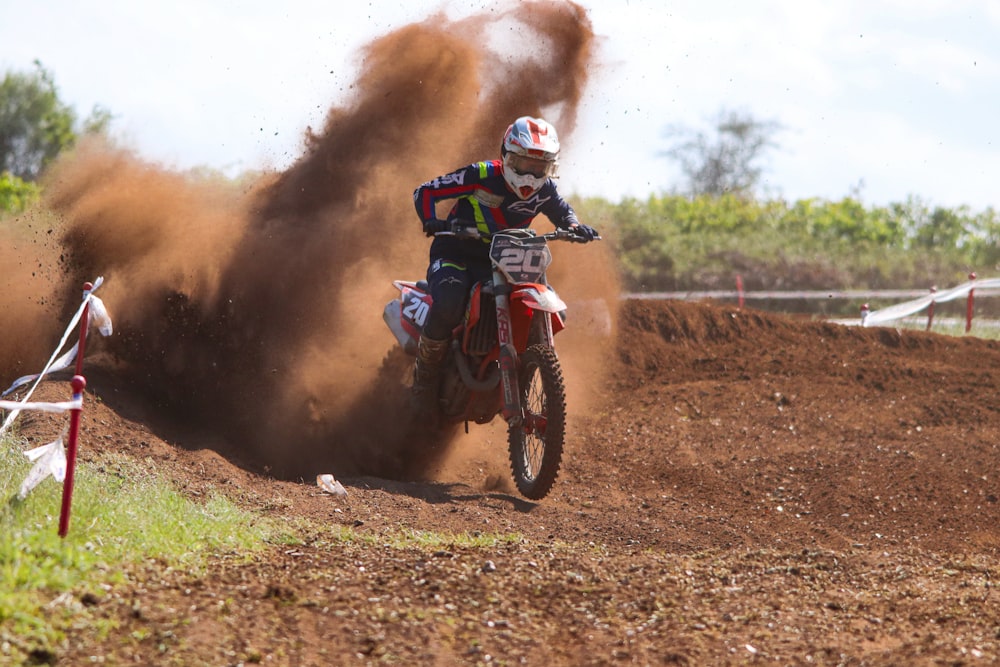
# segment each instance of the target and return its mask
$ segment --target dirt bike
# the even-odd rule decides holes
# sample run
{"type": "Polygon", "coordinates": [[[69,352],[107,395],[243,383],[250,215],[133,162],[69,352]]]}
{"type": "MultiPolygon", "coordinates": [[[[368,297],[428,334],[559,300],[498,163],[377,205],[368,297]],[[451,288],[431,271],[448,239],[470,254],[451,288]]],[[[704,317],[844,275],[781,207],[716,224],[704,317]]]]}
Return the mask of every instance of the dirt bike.
{"type": "MultiPolygon", "coordinates": [[[[554,335],[564,328],[567,306],[546,281],[546,270],[553,259],[547,244],[551,241],[588,242],[572,231],[560,229],[539,236],[531,229],[512,229],[492,234],[490,250],[493,280],[472,285],[463,321],[452,333],[450,348],[443,365],[439,395],[440,418],[449,423],[465,423],[466,433],[470,421],[480,424],[490,423],[499,413],[507,423],[510,462],[514,480],[521,495],[536,500],[545,497],[555,482],[561,463],[565,435],[566,401],[564,379],[554,347],[554,335]]],[[[382,317],[404,351],[415,358],[418,340],[432,303],[426,281],[395,280],[392,284],[401,291],[400,297],[387,303],[382,317]]],[[[453,223],[451,230],[437,233],[469,239],[485,238],[469,223],[453,223]]]]}

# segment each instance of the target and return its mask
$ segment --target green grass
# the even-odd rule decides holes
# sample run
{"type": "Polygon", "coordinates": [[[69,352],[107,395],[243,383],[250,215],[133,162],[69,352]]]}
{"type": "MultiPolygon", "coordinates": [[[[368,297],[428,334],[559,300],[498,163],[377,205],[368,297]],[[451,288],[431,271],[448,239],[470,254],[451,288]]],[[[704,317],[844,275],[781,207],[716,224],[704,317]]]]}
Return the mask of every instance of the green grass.
{"type": "Polygon", "coordinates": [[[516,544],[524,541],[523,535],[515,533],[501,534],[493,533],[469,532],[458,534],[445,534],[420,530],[403,529],[397,534],[388,538],[385,542],[391,547],[401,549],[412,547],[424,549],[447,549],[451,548],[464,549],[468,548],[475,549],[491,548],[501,544],[516,544]]]}
{"type": "Polygon", "coordinates": [[[196,571],[205,566],[210,555],[224,553],[248,555],[268,544],[292,540],[283,525],[242,510],[220,494],[212,494],[202,502],[191,501],[150,471],[153,467],[119,456],[109,456],[96,463],[77,465],[70,523],[66,538],[58,537],[63,486],[50,478],[42,482],[22,502],[15,497],[31,463],[21,453],[25,447],[13,437],[0,440],[0,559],[0,662],[12,658],[17,664],[33,655],[53,655],[69,624],[86,622],[87,607],[76,602],[88,595],[102,596],[104,591],[150,562],[196,571]]]}

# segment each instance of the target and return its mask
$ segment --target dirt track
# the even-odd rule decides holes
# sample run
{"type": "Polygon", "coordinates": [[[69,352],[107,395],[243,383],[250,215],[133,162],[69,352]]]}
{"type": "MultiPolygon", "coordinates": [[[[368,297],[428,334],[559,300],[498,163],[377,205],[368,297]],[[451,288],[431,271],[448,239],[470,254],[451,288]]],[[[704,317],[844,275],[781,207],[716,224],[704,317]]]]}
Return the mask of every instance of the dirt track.
{"type": "MultiPolygon", "coordinates": [[[[629,302],[616,319],[615,338],[577,338],[576,319],[558,342],[570,385],[570,436],[563,473],[550,497],[536,505],[512,494],[503,433],[498,427],[473,429],[440,452],[409,452],[425,481],[391,481],[385,462],[409,444],[392,429],[396,414],[369,385],[389,336],[377,315],[392,279],[421,276],[427,256],[410,201],[415,185],[472,161],[491,158],[510,118],[545,112],[569,147],[589,76],[601,68],[594,31],[584,10],[570,2],[515,2],[456,23],[437,15],[377,39],[358,55],[363,67],[344,104],[331,108],[322,130],[305,132],[303,157],[290,169],[244,186],[170,172],[115,147],[81,146],[46,178],[45,214],[27,213],[13,228],[23,236],[1,242],[3,338],[0,371],[8,380],[33,371],[55,343],[84,281],[106,276],[102,293],[115,321],[114,365],[88,355],[83,457],[112,449],[143,459],[198,498],[211,487],[274,516],[315,520],[302,546],[273,546],[252,563],[221,556],[208,578],[151,567],[89,605],[113,624],[102,639],[88,626],[69,638],[58,664],[288,665],[395,664],[676,664],[975,665],[1000,661],[1000,615],[993,586],[997,548],[997,343],[890,330],[858,330],[706,305],[629,302]],[[320,493],[310,475],[335,471],[350,492],[345,501],[320,493]],[[409,532],[443,535],[443,543],[422,546],[409,532]],[[601,377],[598,361],[607,350],[619,351],[601,377]],[[498,536],[493,546],[471,546],[475,536],[498,536]],[[160,390],[147,401],[136,388],[160,390]]],[[[549,275],[567,302],[618,299],[612,241],[578,248],[549,275]]],[[[65,400],[65,388],[50,385],[51,399],[65,400]]]]}
{"type": "Polygon", "coordinates": [[[391,664],[675,664],[976,665],[1000,661],[1000,599],[996,593],[998,428],[996,396],[1000,349],[996,342],[888,329],[860,329],[704,304],[631,301],[620,312],[615,361],[599,407],[573,420],[564,470],[550,498],[531,504],[510,491],[501,430],[480,429],[460,438],[433,481],[394,481],[369,477],[342,479],[350,495],[343,501],[321,493],[312,481],[282,481],[256,474],[254,462],[229,455],[223,442],[170,422],[117,386],[113,375],[95,368],[84,423],[84,452],[113,448],[145,459],[194,495],[216,488],[265,513],[316,521],[302,546],[274,546],[250,564],[220,557],[211,578],[151,570],[134,575],[132,586],[113,589],[95,607],[119,626],[103,641],[81,628],[59,664],[83,664],[96,654],[108,664],[245,664],[320,665],[383,662],[391,664]],[[405,531],[464,536],[450,544],[392,546],[405,531]],[[513,537],[480,548],[467,537],[481,534],[513,537]]]}

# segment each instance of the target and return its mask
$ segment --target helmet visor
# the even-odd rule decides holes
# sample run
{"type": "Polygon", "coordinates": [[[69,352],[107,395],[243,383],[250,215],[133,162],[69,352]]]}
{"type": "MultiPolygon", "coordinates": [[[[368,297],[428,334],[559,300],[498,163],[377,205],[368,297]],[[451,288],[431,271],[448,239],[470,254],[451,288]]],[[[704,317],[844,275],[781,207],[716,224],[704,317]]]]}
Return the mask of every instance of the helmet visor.
{"type": "Polygon", "coordinates": [[[523,176],[530,175],[539,178],[545,178],[553,176],[556,170],[556,162],[543,159],[525,156],[514,153],[509,153],[507,157],[507,167],[511,169],[516,173],[523,176]]]}

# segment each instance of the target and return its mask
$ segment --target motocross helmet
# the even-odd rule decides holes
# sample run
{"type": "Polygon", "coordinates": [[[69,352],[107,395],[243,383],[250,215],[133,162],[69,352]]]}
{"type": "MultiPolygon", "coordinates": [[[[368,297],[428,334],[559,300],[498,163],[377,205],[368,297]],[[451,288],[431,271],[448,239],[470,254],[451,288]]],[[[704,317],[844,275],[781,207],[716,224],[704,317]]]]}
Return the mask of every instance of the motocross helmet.
{"type": "Polygon", "coordinates": [[[507,129],[503,138],[501,150],[504,177],[510,188],[522,199],[527,199],[537,192],[549,178],[554,176],[557,169],[560,146],[557,133],[554,127],[544,120],[527,116],[523,116],[514,121],[507,129]]]}

